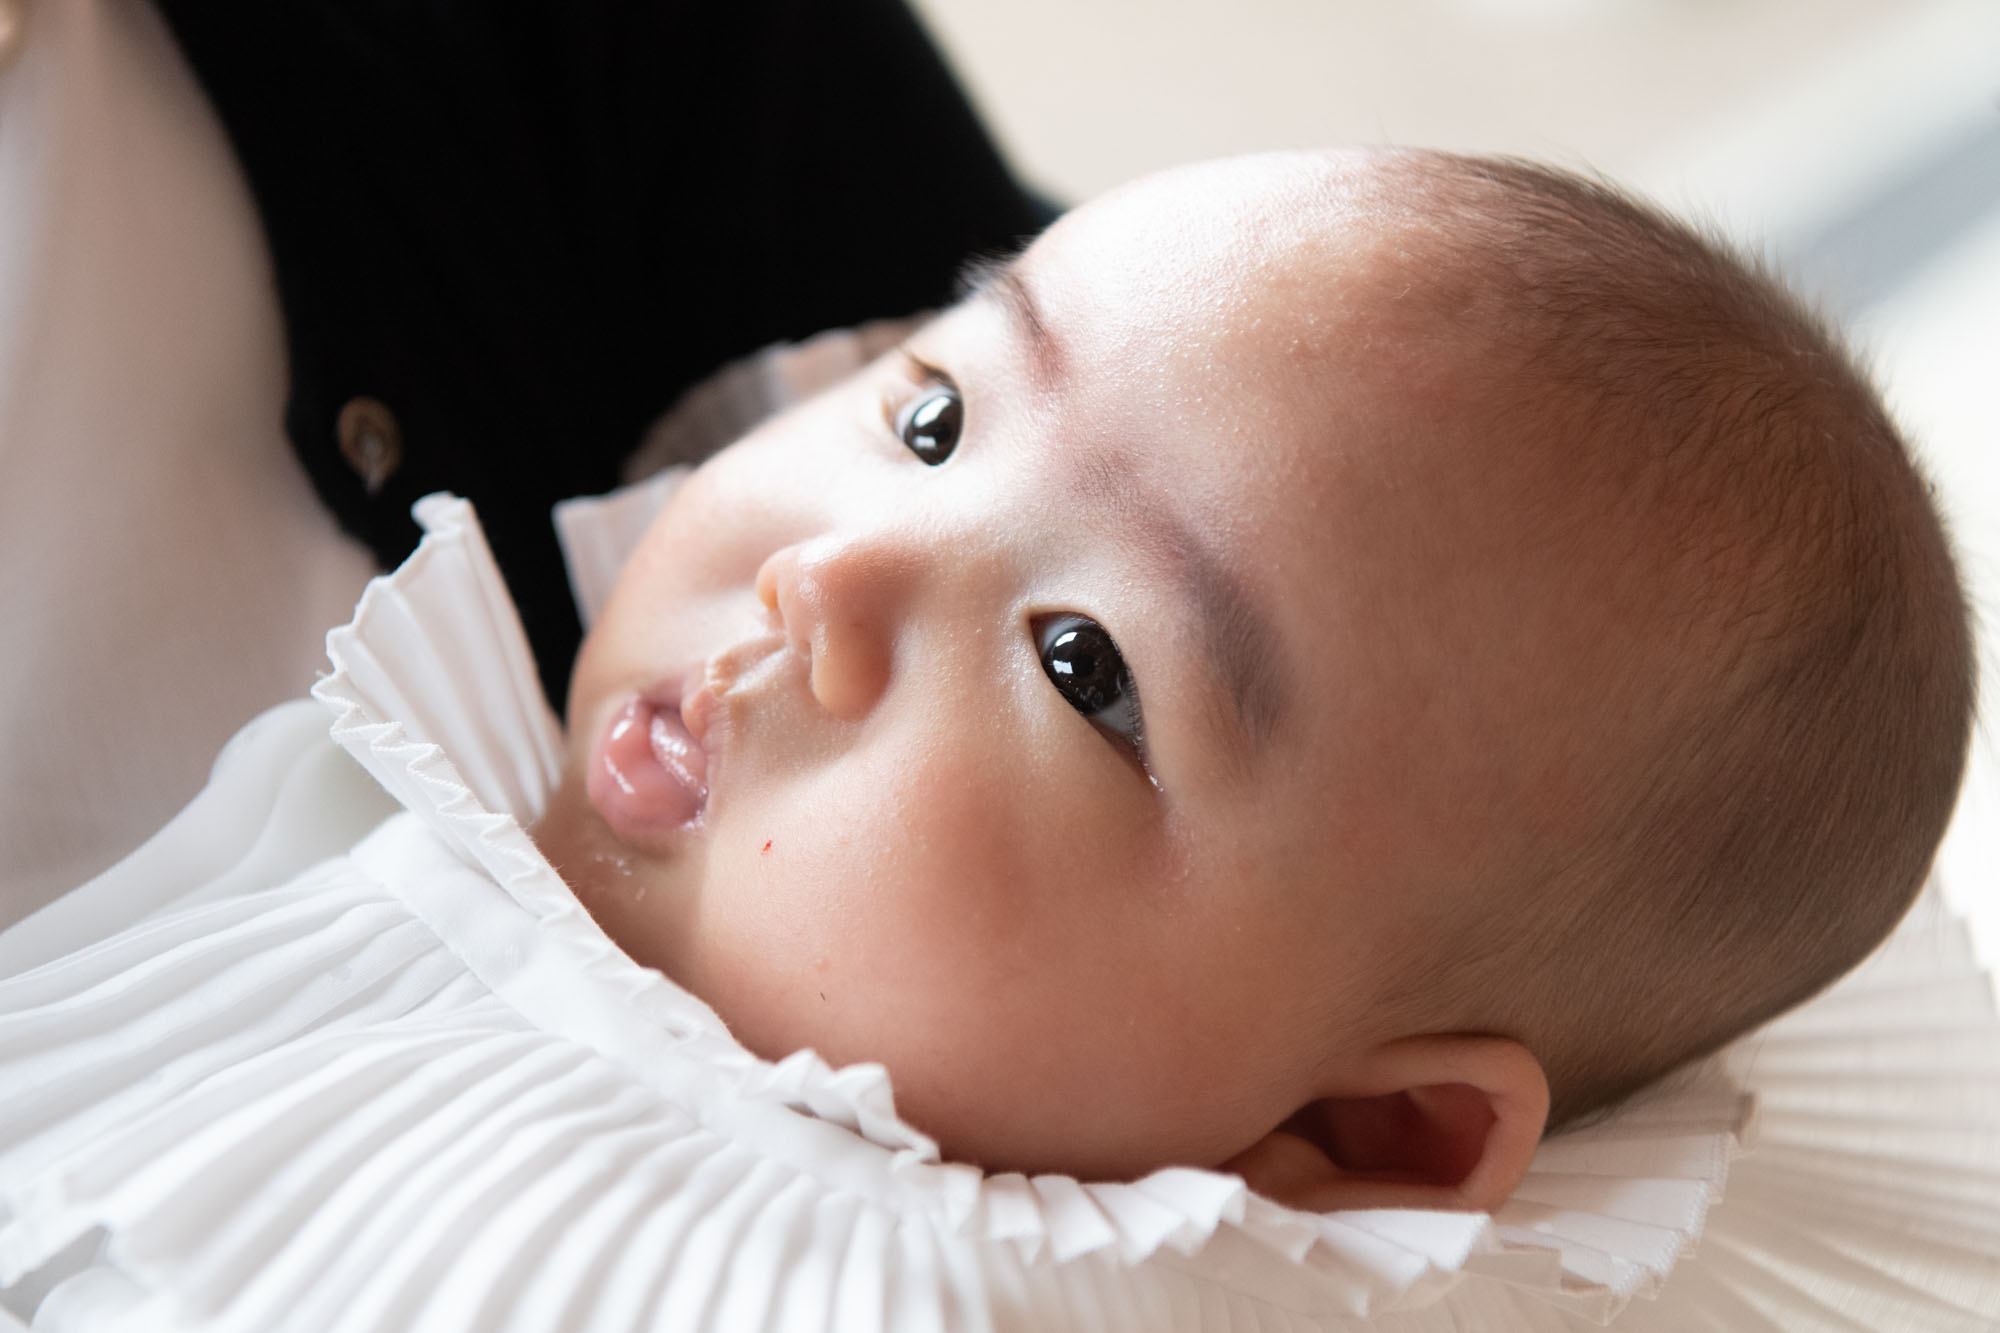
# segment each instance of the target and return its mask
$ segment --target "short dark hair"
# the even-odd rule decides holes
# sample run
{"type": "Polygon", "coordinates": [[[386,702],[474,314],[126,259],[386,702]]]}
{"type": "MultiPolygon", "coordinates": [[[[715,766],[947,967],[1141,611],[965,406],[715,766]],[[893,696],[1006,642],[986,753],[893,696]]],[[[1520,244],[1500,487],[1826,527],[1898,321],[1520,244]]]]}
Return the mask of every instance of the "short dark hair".
{"type": "Polygon", "coordinates": [[[1577,1119],[1812,995],[1858,963],[1891,931],[1921,888],[1954,806],[1970,738],[1977,671],[1967,605],[1933,498],[1875,392],[1832,331],[1754,262],[1603,182],[1522,160],[1396,150],[1371,164],[1402,243],[1445,273],[1454,328],[1499,363],[1494,387],[1516,395],[1545,389],[1581,473],[1612,481],[1592,494],[1632,533],[1668,595],[1638,612],[1651,635],[1686,636],[1660,697],[1661,719],[1637,749],[1607,753],[1596,833],[1583,847],[1548,849],[1494,915],[1468,930],[1424,983],[1451,992],[1515,995],[1496,1028],[1529,1044],[1551,1079],[1551,1126],[1577,1119]]]}

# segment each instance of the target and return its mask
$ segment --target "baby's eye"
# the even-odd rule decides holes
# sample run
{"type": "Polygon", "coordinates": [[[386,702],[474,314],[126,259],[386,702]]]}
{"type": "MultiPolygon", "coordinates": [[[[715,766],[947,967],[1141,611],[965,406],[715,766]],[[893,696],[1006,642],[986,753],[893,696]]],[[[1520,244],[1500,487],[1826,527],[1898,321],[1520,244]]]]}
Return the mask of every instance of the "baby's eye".
{"type": "Polygon", "coordinates": [[[1066,701],[1092,723],[1108,731],[1137,751],[1141,737],[1141,716],[1136,684],[1121,654],[1108,632],[1094,621],[1072,614],[1052,617],[1036,627],[1042,669],[1066,701]]]}
{"type": "Polygon", "coordinates": [[[934,383],[919,392],[897,412],[895,427],[899,438],[916,456],[928,465],[935,466],[947,460],[957,445],[963,424],[963,404],[956,388],[950,384],[934,383]]]}

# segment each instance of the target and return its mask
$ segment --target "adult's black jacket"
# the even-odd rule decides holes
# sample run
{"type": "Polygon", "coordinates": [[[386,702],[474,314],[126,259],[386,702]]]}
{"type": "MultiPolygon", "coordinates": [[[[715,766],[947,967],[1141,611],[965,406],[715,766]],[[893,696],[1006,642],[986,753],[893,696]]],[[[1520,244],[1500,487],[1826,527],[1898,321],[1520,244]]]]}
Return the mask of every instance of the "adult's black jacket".
{"type": "MultiPolygon", "coordinates": [[[[522,613],[549,696],[561,706],[579,631],[547,512],[557,498],[609,489],[647,423],[710,369],[773,340],[940,303],[966,254],[1009,247],[1047,222],[1048,209],[1014,183],[932,46],[898,0],[156,0],[243,162],[269,243],[289,342],[288,433],[323,502],[388,567],[403,558],[419,536],[408,510],[421,494],[446,488],[474,500],[522,613]],[[341,413],[358,398],[386,405],[398,449],[357,459],[354,413],[342,453],[341,413]]],[[[387,428],[378,416],[362,443],[380,445],[387,428]]]]}

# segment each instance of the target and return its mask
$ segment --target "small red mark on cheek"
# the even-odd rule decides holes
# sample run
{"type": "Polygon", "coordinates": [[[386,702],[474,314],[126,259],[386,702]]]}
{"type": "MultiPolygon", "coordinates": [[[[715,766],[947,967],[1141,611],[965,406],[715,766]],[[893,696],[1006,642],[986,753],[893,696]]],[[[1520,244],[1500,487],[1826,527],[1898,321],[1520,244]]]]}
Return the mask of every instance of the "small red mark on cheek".
{"type": "Polygon", "coordinates": [[[773,845],[773,841],[767,839],[762,845],[760,851],[760,855],[769,852],[773,845]]]}

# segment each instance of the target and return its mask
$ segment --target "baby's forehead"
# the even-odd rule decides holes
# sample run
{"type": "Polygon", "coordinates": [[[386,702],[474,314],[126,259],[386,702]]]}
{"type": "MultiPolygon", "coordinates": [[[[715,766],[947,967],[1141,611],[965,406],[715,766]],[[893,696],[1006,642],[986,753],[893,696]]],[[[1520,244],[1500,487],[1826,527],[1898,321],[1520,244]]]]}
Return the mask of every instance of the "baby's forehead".
{"type": "MultiPolygon", "coordinates": [[[[1013,265],[1040,315],[1016,324],[1040,322],[1077,355],[1066,362],[1074,390],[1145,391],[1180,409],[1183,390],[1197,384],[1205,402],[1226,401],[1250,414],[1241,429],[1256,430],[1267,406],[1283,403],[1329,416],[1353,410],[1352,397],[1365,394],[1378,412],[1419,396],[1484,385],[1452,325],[1453,306],[1464,304],[1442,289],[1433,264],[1411,258],[1388,229],[1356,223],[1318,224],[1298,219],[1249,234],[1261,211],[1201,208],[1173,211],[1158,227],[1142,220],[1136,237],[1117,225],[1058,233],[1013,265]]],[[[988,284],[1001,299],[1012,300],[1005,284],[988,284]]]]}
{"type": "MultiPolygon", "coordinates": [[[[1181,293],[1213,312],[1278,296],[1298,303],[1300,313],[1326,314],[1343,309],[1349,298],[1371,302],[1394,298],[1395,282],[1378,291],[1364,279],[1407,230],[1412,211],[1392,194],[1367,156],[1335,154],[1265,154],[1172,170],[1123,187],[1065,214],[1027,253],[1027,266],[1037,270],[1065,255],[1100,282],[1127,287],[1131,296],[1181,293]]],[[[1060,286],[1074,278],[1049,276],[1048,281],[1060,286]]]]}
{"type": "Polygon", "coordinates": [[[1369,159],[1287,154],[1247,159],[1165,174],[1108,196],[1068,215],[984,291],[1012,311],[1015,336],[1031,342],[1038,327],[1062,350],[1063,391],[1084,426],[1139,417],[1138,434],[1189,437],[1254,487],[1222,485],[1228,501],[1260,512],[1234,515],[1239,540],[1252,549],[1278,539],[1260,518],[1325,519],[1383,487],[1400,503],[1434,489],[1463,492],[1429,503],[1430,512],[1497,501],[1493,470],[1521,486],[1549,482],[1547,457],[1525,458],[1516,445],[1556,434],[1539,428],[1566,410],[1560,396],[1509,352],[1507,311],[1492,282],[1492,257],[1476,238],[1454,236],[1369,159]]]}

